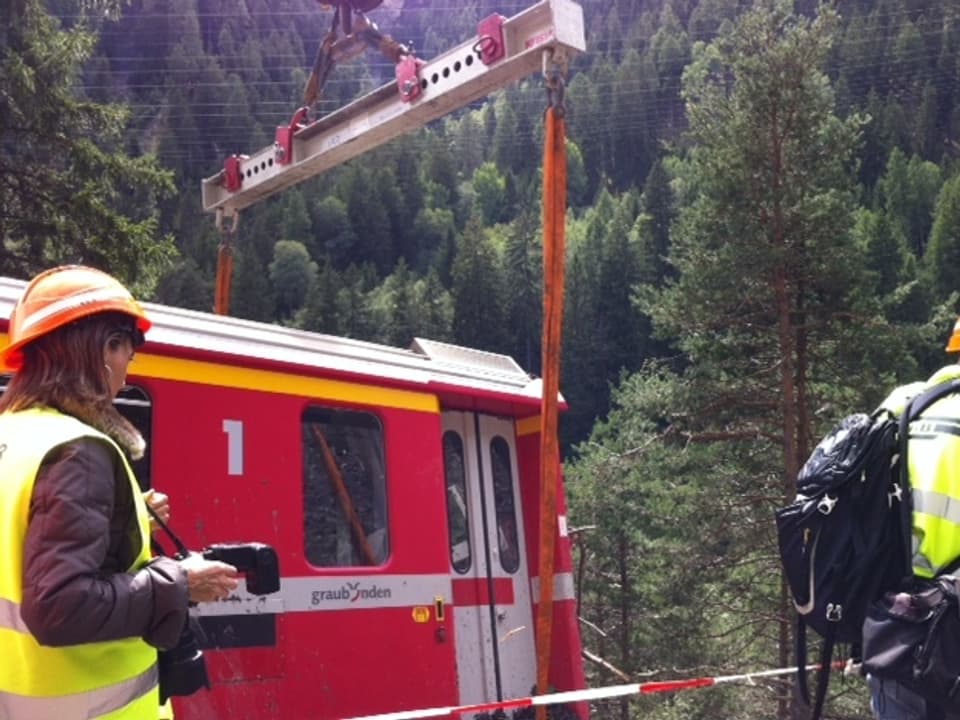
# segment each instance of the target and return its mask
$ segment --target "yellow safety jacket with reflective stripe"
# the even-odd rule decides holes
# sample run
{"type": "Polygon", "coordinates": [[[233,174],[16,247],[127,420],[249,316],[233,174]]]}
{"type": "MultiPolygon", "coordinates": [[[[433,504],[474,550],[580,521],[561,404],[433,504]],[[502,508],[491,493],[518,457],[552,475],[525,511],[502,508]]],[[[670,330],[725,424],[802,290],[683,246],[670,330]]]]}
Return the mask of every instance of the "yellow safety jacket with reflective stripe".
{"type": "MultiPolygon", "coordinates": [[[[960,394],[953,394],[936,402],[911,424],[908,451],[909,475],[913,499],[913,569],[916,576],[931,578],[960,556],[960,394]]],[[[925,383],[916,383],[896,389],[884,402],[883,406],[898,416],[904,409],[908,399],[937,384],[960,378],[960,365],[950,365],[939,370],[925,383]]]]}
{"type": "Polygon", "coordinates": [[[84,437],[96,437],[112,445],[123,460],[132,490],[141,536],[141,550],[128,572],[144,566],[150,558],[149,517],[133,473],[118,445],[102,433],[72,417],[47,409],[33,409],[20,412],[0,414],[0,717],[4,720],[76,720],[94,718],[114,720],[156,720],[158,714],[157,651],[139,637],[61,647],[40,646],[21,619],[23,556],[30,502],[36,474],[45,455],[54,447],[84,437]]]}

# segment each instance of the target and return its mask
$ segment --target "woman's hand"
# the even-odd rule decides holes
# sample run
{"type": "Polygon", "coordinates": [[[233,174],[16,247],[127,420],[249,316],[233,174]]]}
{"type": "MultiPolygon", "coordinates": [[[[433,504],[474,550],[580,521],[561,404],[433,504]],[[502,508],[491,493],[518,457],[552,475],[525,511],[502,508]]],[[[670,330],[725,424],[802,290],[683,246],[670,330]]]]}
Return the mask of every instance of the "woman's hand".
{"type": "Polygon", "coordinates": [[[211,602],[225,598],[238,587],[238,572],[233,566],[219,561],[206,560],[202,555],[195,553],[180,561],[181,566],[187,573],[188,594],[190,602],[211,602]]]}
{"type": "MultiPolygon", "coordinates": [[[[160,518],[165,523],[169,523],[170,512],[169,499],[167,495],[154,489],[150,489],[143,493],[143,498],[146,503],[160,518]]],[[[155,520],[151,516],[150,523],[151,532],[157,530],[159,527],[155,520]]]]}

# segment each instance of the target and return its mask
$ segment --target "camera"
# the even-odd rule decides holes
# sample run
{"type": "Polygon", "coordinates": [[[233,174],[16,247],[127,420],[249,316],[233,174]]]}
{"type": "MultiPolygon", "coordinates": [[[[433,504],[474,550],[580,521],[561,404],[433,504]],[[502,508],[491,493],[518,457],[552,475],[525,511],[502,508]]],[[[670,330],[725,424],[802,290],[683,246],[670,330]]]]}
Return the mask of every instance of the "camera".
{"type": "MultiPolygon", "coordinates": [[[[159,687],[161,704],[171,697],[191,695],[202,687],[209,688],[210,684],[205,661],[198,637],[203,639],[203,631],[194,615],[188,615],[177,644],[173,649],[158,652],[159,687]]],[[[224,562],[233,566],[246,577],[247,590],[254,595],[266,595],[278,591],[280,586],[278,561],[276,551],[271,547],[261,543],[224,543],[210,546],[201,552],[205,559],[224,562]]]]}
{"type": "Polygon", "coordinates": [[[278,591],[280,586],[277,554],[271,546],[260,543],[221,543],[210,546],[201,553],[205,559],[220,561],[234,566],[241,574],[245,575],[248,592],[257,595],[266,595],[278,591]]]}

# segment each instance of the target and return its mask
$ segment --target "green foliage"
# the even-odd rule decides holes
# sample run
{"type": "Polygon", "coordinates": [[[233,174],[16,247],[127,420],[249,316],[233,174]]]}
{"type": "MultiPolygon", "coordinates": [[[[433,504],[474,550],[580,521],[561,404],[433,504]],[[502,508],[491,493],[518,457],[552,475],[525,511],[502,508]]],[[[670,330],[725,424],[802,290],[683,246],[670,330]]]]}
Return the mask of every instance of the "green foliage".
{"type": "Polygon", "coordinates": [[[269,321],[273,319],[276,307],[272,286],[265,271],[265,267],[246,242],[240,242],[235,250],[232,277],[229,308],[232,315],[253,320],[269,321]]]}
{"type": "Polygon", "coordinates": [[[453,337],[460,344],[471,344],[477,348],[493,352],[503,351],[505,343],[503,300],[503,289],[499,275],[497,254],[478,217],[472,216],[457,243],[452,269],[452,291],[454,308],[453,337]]]}
{"type": "MultiPolygon", "coordinates": [[[[682,87],[691,128],[682,160],[671,163],[679,211],[666,236],[655,241],[650,216],[671,217],[674,193],[662,167],[649,180],[644,205],[650,214],[634,227],[648,244],[641,256],[650,264],[661,254],[649,247],[665,243],[671,273],[652,273],[653,284],[636,285],[640,308],[652,318],[659,337],[683,353],[680,363],[651,363],[621,382],[607,421],[597,424],[569,473],[574,523],[597,526],[581,543],[591,571],[585,581],[589,619],[608,633],[607,658],[629,672],[706,666],[719,675],[747,667],[782,667],[792,660],[792,639],[782,631],[790,613],[781,594],[770,510],[793,496],[792,479],[821,429],[815,412],[830,403],[867,405],[866,390],[895,365],[889,346],[910,359],[876,295],[913,281],[904,236],[881,217],[867,213],[853,233],[859,118],[836,116],[830,83],[823,72],[838,18],[825,7],[812,21],[792,13],[787,2],[758,5],[710,44],[697,44],[682,87]],[[643,605],[645,622],[636,624],[629,610],[643,605]]],[[[785,681],[759,687],[755,692],[692,698],[682,704],[684,717],[787,717],[792,696],[785,681]]],[[[576,251],[591,260],[571,265],[572,280],[606,265],[590,225],[576,251]]],[[[596,303],[617,297],[610,274],[602,281],[582,284],[607,290],[596,303]]],[[[675,709],[653,704],[643,707],[644,717],[675,717],[675,709]]],[[[593,333],[599,363],[614,345],[593,333]]],[[[623,257],[622,231],[614,230],[607,241],[623,257]]],[[[603,217],[617,217],[603,196],[596,207],[603,217]]]]}
{"type": "Polygon", "coordinates": [[[299,241],[279,240],[274,247],[274,257],[269,266],[269,275],[277,308],[277,312],[280,318],[290,318],[304,303],[312,284],[316,282],[318,271],[317,264],[311,260],[306,247],[299,241]]]}
{"type": "Polygon", "coordinates": [[[894,148],[888,161],[886,171],[877,186],[887,213],[899,227],[909,246],[917,257],[922,257],[931,228],[936,197],[943,182],[941,170],[938,166],[915,155],[908,160],[900,148],[894,148]]]}
{"type": "Polygon", "coordinates": [[[491,225],[500,221],[506,214],[505,200],[506,196],[506,185],[504,177],[500,173],[494,163],[488,162],[483,164],[474,172],[471,184],[474,198],[474,206],[485,225],[491,225]]]}
{"type": "Polygon", "coordinates": [[[353,248],[357,243],[357,238],[349,219],[346,203],[334,196],[325,196],[316,202],[312,210],[313,231],[312,236],[315,242],[308,246],[313,257],[324,255],[329,257],[334,267],[343,268],[350,264],[353,248]]]}
{"type": "Polygon", "coordinates": [[[960,176],[956,176],[946,181],[941,190],[936,202],[933,228],[924,261],[931,278],[936,299],[942,301],[950,294],[960,289],[960,277],[956,270],[960,261],[960,176]]]}
{"type": "Polygon", "coordinates": [[[5,3],[0,11],[3,42],[0,46],[0,179],[0,272],[24,278],[57,263],[81,262],[107,269],[131,285],[137,293],[149,294],[176,254],[171,239],[158,231],[157,201],[173,190],[170,177],[151,156],[131,157],[119,150],[126,114],[122,106],[93,103],[77,95],[74,84],[84,63],[91,55],[95,39],[83,19],[68,30],[61,27],[36,0],[5,3]]]}
{"type": "Polygon", "coordinates": [[[512,342],[508,353],[531,373],[537,373],[541,368],[542,300],[543,273],[541,229],[535,213],[529,211],[516,218],[507,231],[502,256],[502,269],[505,316],[505,332],[512,342]]]}
{"type": "MultiPolygon", "coordinates": [[[[768,542],[757,548],[758,514],[750,505],[766,510],[770,504],[755,479],[772,460],[772,448],[747,439],[708,443],[668,422],[696,402],[696,389],[684,379],[652,365],[625,382],[615,393],[610,418],[596,426],[588,444],[581,448],[582,459],[566,471],[568,493],[576,525],[591,528],[577,535],[577,553],[585,556],[583,615],[605,638],[584,627],[584,646],[627,672],[651,680],[742,672],[751,667],[776,666],[775,636],[764,622],[776,604],[777,585],[769,580],[776,575],[762,559],[774,552],[768,542]],[[738,496],[751,502],[734,502],[738,496]]],[[[639,701],[637,710],[644,718],[751,718],[772,716],[771,703],[781,689],[775,681],[730,694],[690,693],[671,701],[658,696],[639,701]]]]}
{"type": "Polygon", "coordinates": [[[566,144],[567,150],[567,203],[569,207],[580,208],[587,204],[587,198],[588,180],[583,155],[578,145],[568,139],[566,144]]]}
{"type": "Polygon", "coordinates": [[[582,239],[573,238],[570,244],[564,324],[564,342],[561,377],[571,409],[562,421],[563,439],[568,440],[585,435],[595,418],[603,417],[608,410],[609,383],[625,371],[636,371],[648,355],[649,324],[633,303],[634,287],[643,279],[642,250],[637,234],[633,232],[638,213],[638,198],[631,193],[616,199],[603,192],[594,207],[582,217],[584,234],[582,239]]]}
{"type": "Polygon", "coordinates": [[[377,329],[376,339],[387,344],[403,347],[409,346],[415,337],[426,337],[439,340],[450,340],[453,314],[453,303],[451,295],[441,284],[436,273],[431,271],[425,278],[417,278],[401,259],[394,272],[368,294],[368,304],[371,325],[377,329]]]}
{"type": "Polygon", "coordinates": [[[417,313],[414,290],[415,279],[404,261],[401,261],[381,285],[370,293],[369,306],[373,326],[379,329],[378,341],[397,346],[408,346],[416,335],[417,313]]]}
{"type": "Polygon", "coordinates": [[[192,258],[186,258],[176,262],[172,268],[161,277],[156,288],[155,295],[156,301],[166,304],[202,311],[211,311],[213,304],[213,287],[192,258]]]}
{"type": "Polygon", "coordinates": [[[454,213],[448,209],[440,209],[424,208],[417,214],[414,224],[414,234],[420,245],[431,253],[426,259],[430,267],[435,268],[442,279],[449,279],[453,261],[456,232],[454,213]]]}

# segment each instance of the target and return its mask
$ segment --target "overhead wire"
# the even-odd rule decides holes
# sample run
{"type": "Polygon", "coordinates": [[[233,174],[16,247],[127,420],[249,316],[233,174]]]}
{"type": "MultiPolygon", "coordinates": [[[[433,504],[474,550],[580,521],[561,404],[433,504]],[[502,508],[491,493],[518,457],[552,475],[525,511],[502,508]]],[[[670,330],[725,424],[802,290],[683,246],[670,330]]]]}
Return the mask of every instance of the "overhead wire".
{"type": "MultiPolygon", "coordinates": [[[[679,100],[675,97],[662,97],[662,88],[651,89],[645,85],[655,78],[640,79],[632,83],[619,80],[592,82],[592,89],[598,93],[615,91],[624,104],[642,106],[642,118],[629,116],[609,120],[606,108],[577,108],[575,98],[571,98],[572,132],[579,134],[573,139],[586,141],[613,131],[619,133],[655,126],[675,118],[679,100]]],[[[168,121],[186,119],[217,126],[217,137],[207,137],[197,140],[182,139],[182,148],[228,146],[238,143],[228,137],[234,132],[247,133],[251,127],[281,124],[288,113],[271,114],[272,108],[293,108],[294,104],[272,94],[275,99],[257,99],[252,102],[254,116],[237,122],[235,114],[225,109],[226,102],[195,102],[188,107],[138,102],[127,106],[142,115],[154,110],[168,121]],[[208,108],[224,108],[223,112],[211,112],[208,108]]],[[[227,59],[206,54],[178,57],[179,62],[215,60],[223,65],[199,69],[177,68],[161,70],[164,76],[225,72],[224,80],[216,82],[188,82],[188,87],[214,94],[218,91],[229,92],[234,88],[239,73],[251,72],[265,76],[306,72],[306,62],[297,55],[268,56],[262,65],[236,66],[227,59]],[[275,65],[277,58],[297,61],[291,64],[275,65]]],[[[930,65],[940,59],[940,50],[925,42],[917,52],[899,56],[897,65],[905,65],[904,72],[913,83],[944,79],[942,74],[930,65]],[[923,72],[917,72],[915,65],[928,66],[923,72]]],[[[891,66],[891,60],[879,63],[869,61],[837,63],[834,68],[851,73],[891,66]]],[[[106,68],[96,71],[93,75],[127,77],[145,75],[145,69],[106,68]]],[[[126,93],[136,96],[150,90],[164,89],[165,84],[118,83],[126,93]]],[[[392,70],[390,63],[371,61],[363,65],[371,75],[392,70]]],[[[534,101],[519,97],[514,104],[518,115],[534,112],[534,101]]],[[[330,88],[347,87],[365,83],[365,78],[331,79],[330,88]]],[[[871,77],[846,85],[849,92],[857,94],[874,85],[871,77]]],[[[867,18],[887,22],[910,16],[908,11],[872,15],[867,18]]],[[[916,31],[923,41],[944,36],[942,27],[916,31]]],[[[249,81],[241,79],[245,88],[274,87],[278,84],[268,79],[249,81]]],[[[845,49],[879,42],[875,38],[843,40],[845,49]]],[[[611,46],[630,49],[651,44],[652,37],[635,43],[615,42],[611,46]]],[[[521,131],[516,136],[514,145],[522,145],[538,136],[533,132],[525,134],[521,131]]],[[[655,77],[659,83],[679,83],[680,73],[655,77]]],[[[134,62],[140,58],[133,56],[118,56],[107,60],[114,62],[134,62]]],[[[232,18],[237,16],[227,13],[205,13],[204,18],[232,18]]],[[[280,16],[298,16],[316,13],[290,11],[274,14],[280,16]]],[[[116,85],[90,85],[90,91],[115,89],[116,85]]],[[[896,85],[896,77],[885,77],[886,85],[896,85]]],[[[264,16],[268,13],[248,13],[245,17],[264,16]]],[[[337,105],[332,102],[319,110],[333,109],[337,105]]],[[[185,154],[180,155],[165,153],[165,157],[189,157],[185,154]]],[[[173,16],[157,12],[155,17],[168,18],[173,16]]],[[[526,2],[514,4],[516,8],[528,7],[526,2]]],[[[437,11],[437,5],[431,5],[431,11],[437,11]]]]}

